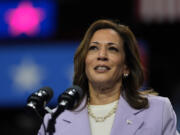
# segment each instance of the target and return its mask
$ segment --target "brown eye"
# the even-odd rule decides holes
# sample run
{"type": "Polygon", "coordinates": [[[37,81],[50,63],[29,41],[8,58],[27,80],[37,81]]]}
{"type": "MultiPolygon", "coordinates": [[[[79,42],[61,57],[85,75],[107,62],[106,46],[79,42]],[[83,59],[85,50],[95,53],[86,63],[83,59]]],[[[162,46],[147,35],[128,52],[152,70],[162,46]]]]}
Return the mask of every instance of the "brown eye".
{"type": "Polygon", "coordinates": [[[109,50],[117,52],[119,52],[119,50],[115,47],[109,47],[109,50]]]}
{"type": "Polygon", "coordinates": [[[88,50],[97,50],[98,49],[97,46],[90,46],[88,50]]]}

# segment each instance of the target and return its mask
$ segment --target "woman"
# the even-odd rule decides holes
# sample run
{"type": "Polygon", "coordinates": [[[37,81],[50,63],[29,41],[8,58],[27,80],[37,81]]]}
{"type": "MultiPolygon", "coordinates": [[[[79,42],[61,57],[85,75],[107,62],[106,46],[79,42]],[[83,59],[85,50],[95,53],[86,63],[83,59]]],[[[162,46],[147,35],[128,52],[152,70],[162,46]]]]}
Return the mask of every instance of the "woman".
{"type": "MultiPolygon", "coordinates": [[[[153,96],[149,94],[145,94],[139,91],[143,84],[144,78],[143,72],[138,51],[137,42],[135,36],[127,26],[121,25],[109,20],[97,20],[89,28],[76,52],[74,59],[74,84],[80,86],[84,91],[84,97],[81,102],[74,111],[66,111],[57,118],[55,126],[56,131],[53,135],[128,135],[178,135],[176,128],[176,116],[168,98],[157,96],[153,96]]],[[[46,124],[51,115],[46,115],[45,120],[46,124]]],[[[42,126],[39,131],[39,135],[44,134],[42,126]]]]}

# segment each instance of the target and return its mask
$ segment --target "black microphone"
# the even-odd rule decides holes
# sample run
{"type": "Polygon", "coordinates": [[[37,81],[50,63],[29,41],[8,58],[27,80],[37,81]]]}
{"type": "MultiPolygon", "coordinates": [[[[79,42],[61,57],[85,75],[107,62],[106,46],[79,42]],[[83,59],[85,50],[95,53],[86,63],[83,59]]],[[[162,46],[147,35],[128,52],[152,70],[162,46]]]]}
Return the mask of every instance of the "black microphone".
{"type": "Polygon", "coordinates": [[[49,133],[51,135],[55,132],[55,126],[54,126],[56,122],[56,119],[65,109],[72,110],[77,106],[75,105],[78,105],[80,100],[82,99],[83,95],[83,91],[79,86],[75,85],[69,88],[58,97],[58,104],[57,108],[55,112],[51,114],[52,117],[51,118],[48,122],[48,125],[47,130],[49,133]]]}
{"type": "Polygon", "coordinates": [[[29,107],[36,110],[44,110],[44,109],[46,105],[50,100],[53,96],[53,90],[49,87],[45,87],[41,88],[37,91],[33,93],[28,97],[27,102],[27,107],[29,107]]]}
{"type": "Polygon", "coordinates": [[[75,85],[69,88],[61,94],[58,98],[58,105],[57,109],[52,116],[53,117],[55,118],[66,109],[69,110],[73,110],[82,98],[83,96],[83,91],[79,86],[75,85]]]}
{"type": "Polygon", "coordinates": [[[82,98],[83,96],[83,92],[81,88],[79,86],[75,85],[69,88],[63,93],[58,97],[58,104],[60,107],[63,106],[65,107],[65,109],[71,110],[75,109],[74,108],[79,102],[82,98]]]}

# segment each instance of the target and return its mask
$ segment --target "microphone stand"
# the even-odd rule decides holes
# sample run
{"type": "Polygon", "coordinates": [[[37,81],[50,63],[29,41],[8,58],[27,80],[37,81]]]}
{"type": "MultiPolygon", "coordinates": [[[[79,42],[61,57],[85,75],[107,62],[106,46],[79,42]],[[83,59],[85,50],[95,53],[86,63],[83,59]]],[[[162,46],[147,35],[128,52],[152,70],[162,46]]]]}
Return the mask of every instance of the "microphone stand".
{"type": "Polygon", "coordinates": [[[56,118],[66,109],[68,105],[68,101],[66,100],[62,100],[59,104],[56,111],[55,112],[51,114],[51,119],[49,119],[47,129],[47,133],[48,131],[49,135],[53,135],[55,131],[56,118]]]}

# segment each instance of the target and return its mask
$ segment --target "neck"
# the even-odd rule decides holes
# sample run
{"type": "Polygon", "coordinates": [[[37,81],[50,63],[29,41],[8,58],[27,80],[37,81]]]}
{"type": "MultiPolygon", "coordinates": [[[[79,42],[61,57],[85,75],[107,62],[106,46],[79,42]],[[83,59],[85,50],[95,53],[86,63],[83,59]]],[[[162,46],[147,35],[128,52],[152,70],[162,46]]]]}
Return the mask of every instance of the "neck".
{"type": "Polygon", "coordinates": [[[90,99],[89,103],[93,105],[101,105],[110,103],[119,99],[121,90],[121,83],[117,83],[117,84],[110,88],[98,87],[92,86],[94,85],[89,84],[89,89],[90,97],[89,101],[90,99]]]}

